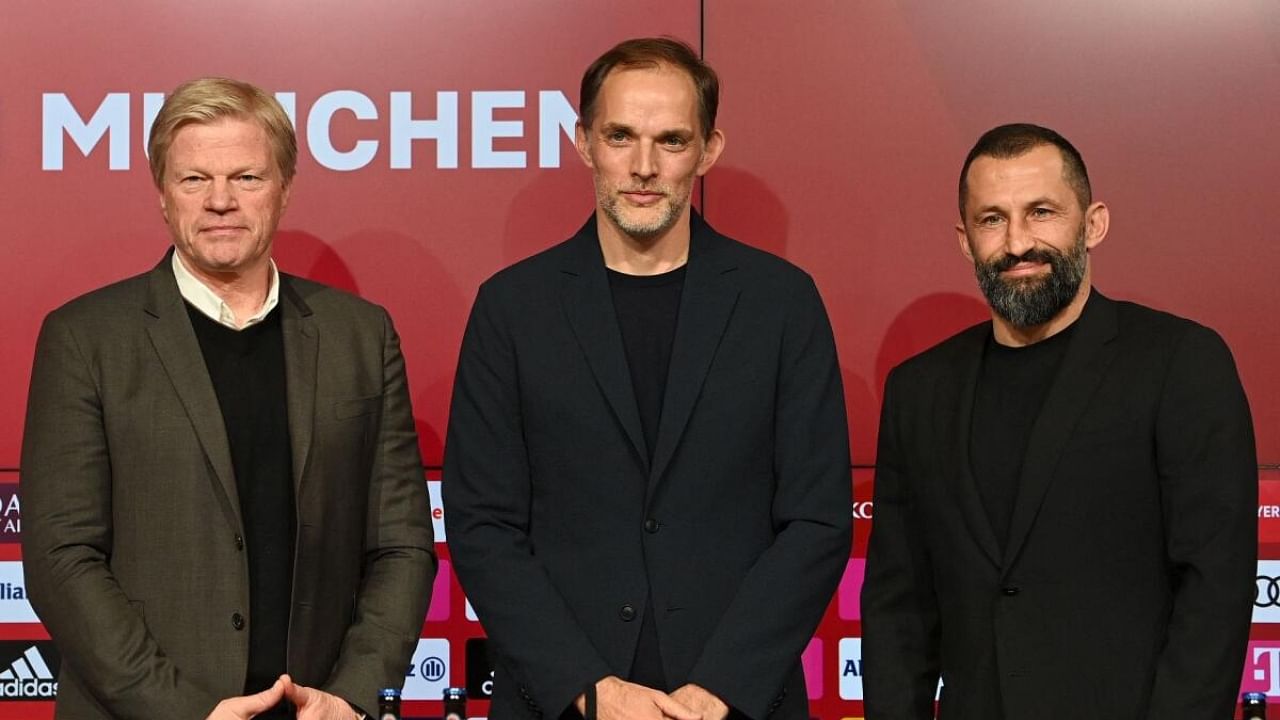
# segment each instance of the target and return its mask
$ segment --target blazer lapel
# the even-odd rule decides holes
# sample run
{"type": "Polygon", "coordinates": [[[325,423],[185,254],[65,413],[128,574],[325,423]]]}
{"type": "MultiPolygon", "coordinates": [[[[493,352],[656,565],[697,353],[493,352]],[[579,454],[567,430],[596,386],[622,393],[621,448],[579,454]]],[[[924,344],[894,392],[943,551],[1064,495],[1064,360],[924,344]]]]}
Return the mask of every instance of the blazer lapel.
{"type": "Polygon", "coordinates": [[[1093,290],[1066,350],[1066,354],[1033,428],[1028,443],[1019,480],[1019,488],[1011,520],[1008,542],[1004,551],[1003,573],[1007,574],[1017,558],[1054,476],[1058,460],[1077,422],[1085,410],[1114,355],[1114,346],[1110,342],[1117,334],[1116,312],[1113,302],[1093,290]]]}
{"type": "Polygon", "coordinates": [[[293,286],[290,276],[280,273],[280,301],[278,308],[281,313],[286,377],[287,408],[291,446],[292,471],[295,493],[299,493],[313,437],[315,398],[317,380],[318,336],[311,310],[293,286]]]}
{"type": "Polygon", "coordinates": [[[143,310],[152,318],[147,328],[152,344],[178,397],[184,407],[199,442],[216,476],[225,502],[223,508],[236,528],[241,527],[238,496],[228,440],[218,400],[203,356],[173,275],[171,249],[148,277],[148,291],[143,310]]]}
{"type": "Polygon", "coordinates": [[[707,226],[696,213],[691,213],[691,242],[688,263],[678,317],[648,488],[649,498],[675,453],[736,303],[740,290],[730,279],[737,263],[723,251],[726,241],[707,226]]]}
{"type": "Polygon", "coordinates": [[[647,474],[649,456],[643,434],[632,382],[596,230],[596,221],[594,214],[569,243],[562,269],[563,288],[561,294],[563,309],[600,389],[622,426],[647,474]]]}
{"type": "Polygon", "coordinates": [[[934,414],[936,426],[935,437],[944,439],[940,446],[940,468],[955,468],[957,476],[954,483],[948,485],[970,531],[980,547],[995,566],[1000,567],[1001,555],[999,545],[985,508],[982,503],[977,481],[973,474],[970,454],[973,407],[985,343],[991,332],[989,322],[965,332],[951,370],[955,374],[952,382],[944,383],[939,386],[955,388],[941,397],[939,409],[934,414]]]}

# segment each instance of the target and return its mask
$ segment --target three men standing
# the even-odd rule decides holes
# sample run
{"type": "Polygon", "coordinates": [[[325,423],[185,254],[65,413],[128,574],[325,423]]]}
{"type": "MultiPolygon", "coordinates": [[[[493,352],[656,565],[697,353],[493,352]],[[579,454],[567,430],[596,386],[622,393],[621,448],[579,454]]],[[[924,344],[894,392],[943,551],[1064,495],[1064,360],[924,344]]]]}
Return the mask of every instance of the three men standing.
{"type": "Polygon", "coordinates": [[[713,167],[725,144],[715,122],[719,84],[713,71],[686,45],[661,38],[623,42],[600,57],[584,74],[576,139],[580,156],[595,176],[596,210],[573,238],[495,275],[479,289],[461,350],[447,440],[443,485],[450,546],[458,575],[490,635],[497,671],[491,715],[510,719],[560,716],[722,718],[733,711],[749,717],[808,718],[808,705],[799,658],[824,611],[848,558],[851,537],[848,435],[834,338],[813,280],[791,264],[717,234],[689,206],[694,181],[713,167]]]}

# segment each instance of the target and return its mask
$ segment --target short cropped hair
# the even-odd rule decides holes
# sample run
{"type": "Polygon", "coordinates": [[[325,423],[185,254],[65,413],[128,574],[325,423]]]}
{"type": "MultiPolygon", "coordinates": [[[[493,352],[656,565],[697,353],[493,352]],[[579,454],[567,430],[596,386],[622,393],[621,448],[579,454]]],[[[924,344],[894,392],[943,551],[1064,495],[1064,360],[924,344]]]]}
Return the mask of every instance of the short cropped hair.
{"type": "Polygon", "coordinates": [[[1000,159],[1009,159],[1018,157],[1038,147],[1051,145],[1059,149],[1062,158],[1064,179],[1073,190],[1081,207],[1086,209],[1092,202],[1090,182],[1084,160],[1076,148],[1062,136],[1053,130],[1033,124],[1020,123],[998,126],[984,133],[969,152],[962,167],[959,180],[959,209],[963,219],[968,193],[967,173],[974,159],[985,156],[1000,159]]]}
{"type": "Polygon", "coordinates": [[[148,144],[150,168],[156,187],[162,187],[166,169],[167,153],[178,130],[189,123],[211,123],[226,118],[256,120],[266,132],[285,185],[295,176],[297,157],[297,142],[293,125],[280,103],[271,95],[249,83],[221,77],[204,77],[181,84],[165,100],[153,124],[148,144]]]}
{"type": "Polygon", "coordinates": [[[597,97],[606,78],[614,70],[620,68],[656,68],[666,64],[687,73],[693,81],[697,90],[699,119],[704,138],[709,137],[714,129],[718,106],[719,82],[717,74],[688,44],[670,37],[639,38],[623,41],[599,57],[585,72],[581,82],[579,107],[581,125],[590,127],[593,119],[597,97]]]}

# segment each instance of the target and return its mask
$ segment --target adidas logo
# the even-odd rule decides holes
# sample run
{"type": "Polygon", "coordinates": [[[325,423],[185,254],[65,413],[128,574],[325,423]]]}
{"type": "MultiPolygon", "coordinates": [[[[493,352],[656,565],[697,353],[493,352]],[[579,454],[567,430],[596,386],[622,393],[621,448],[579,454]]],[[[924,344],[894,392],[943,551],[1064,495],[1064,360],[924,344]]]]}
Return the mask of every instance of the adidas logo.
{"type": "Polygon", "coordinates": [[[0,699],[10,700],[29,699],[54,699],[57,693],[57,682],[54,674],[49,668],[38,648],[32,645],[13,661],[8,668],[0,672],[0,699]]]}

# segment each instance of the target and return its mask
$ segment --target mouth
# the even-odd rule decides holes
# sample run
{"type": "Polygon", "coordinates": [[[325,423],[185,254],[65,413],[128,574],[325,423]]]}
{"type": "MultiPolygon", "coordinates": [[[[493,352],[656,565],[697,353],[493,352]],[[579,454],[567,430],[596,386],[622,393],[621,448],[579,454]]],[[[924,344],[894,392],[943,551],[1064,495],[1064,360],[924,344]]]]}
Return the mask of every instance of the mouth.
{"type": "Polygon", "coordinates": [[[1044,270],[1050,268],[1050,264],[1045,262],[1023,261],[1015,264],[1011,267],[1002,271],[1001,274],[1006,277],[1011,278],[1027,277],[1040,274],[1044,270]]]}
{"type": "Polygon", "coordinates": [[[248,230],[244,226],[232,225],[213,225],[200,228],[197,232],[212,234],[229,234],[248,230]]]}
{"type": "Polygon", "coordinates": [[[637,190],[631,191],[621,191],[621,195],[634,205],[647,206],[657,203],[665,197],[665,193],[655,191],[637,190]]]}

